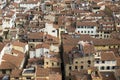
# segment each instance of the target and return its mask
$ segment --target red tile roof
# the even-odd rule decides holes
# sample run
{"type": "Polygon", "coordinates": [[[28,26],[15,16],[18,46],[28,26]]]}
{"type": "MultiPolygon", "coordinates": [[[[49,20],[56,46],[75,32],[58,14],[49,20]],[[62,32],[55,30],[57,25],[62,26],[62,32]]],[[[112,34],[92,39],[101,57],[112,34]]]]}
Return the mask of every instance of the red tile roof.
{"type": "MultiPolygon", "coordinates": [[[[9,63],[12,67],[13,68],[19,68],[21,66],[22,62],[24,59],[24,54],[18,51],[14,51],[18,53],[15,54],[9,53],[8,54],[4,54],[4,57],[3,55],[2,60],[5,60],[1,63],[0,67],[3,68],[4,68],[4,66],[3,64],[9,63]],[[3,66],[1,66],[2,64],[3,66]]],[[[9,68],[9,65],[8,66],[9,68]]],[[[10,68],[11,68],[11,67],[10,66],[10,68]]]]}
{"type": "Polygon", "coordinates": [[[113,51],[104,51],[106,52],[101,52],[101,60],[108,61],[112,60],[116,60],[116,58],[113,51]]]}
{"type": "Polygon", "coordinates": [[[28,35],[28,39],[43,39],[44,33],[42,32],[35,32],[33,33],[29,33],[28,35]]]}
{"type": "Polygon", "coordinates": [[[106,46],[110,45],[120,45],[120,40],[114,39],[94,39],[96,38],[92,39],[93,43],[93,45],[98,46],[108,45],[106,46]]]}
{"type": "Polygon", "coordinates": [[[12,44],[14,46],[25,47],[26,44],[27,46],[27,43],[25,43],[18,41],[13,41],[12,44]]]}
{"type": "Polygon", "coordinates": [[[20,77],[22,73],[22,69],[15,69],[14,71],[13,69],[10,75],[11,78],[20,77]]]}
{"type": "Polygon", "coordinates": [[[38,44],[36,45],[36,49],[42,48],[46,48],[49,49],[50,47],[50,45],[46,43],[41,43],[43,44],[38,44]]]}
{"type": "Polygon", "coordinates": [[[81,22],[77,21],[76,26],[88,26],[86,27],[91,26],[89,27],[94,26],[92,27],[97,26],[97,23],[95,22],[81,22]]]}

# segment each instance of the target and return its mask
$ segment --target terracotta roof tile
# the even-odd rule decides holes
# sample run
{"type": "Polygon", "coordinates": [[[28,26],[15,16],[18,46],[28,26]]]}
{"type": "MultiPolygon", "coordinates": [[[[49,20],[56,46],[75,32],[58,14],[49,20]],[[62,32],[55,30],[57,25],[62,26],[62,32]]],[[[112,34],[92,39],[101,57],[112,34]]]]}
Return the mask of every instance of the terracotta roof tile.
{"type": "Polygon", "coordinates": [[[32,58],[28,59],[28,62],[31,63],[37,63],[41,61],[44,61],[44,57],[40,57],[42,58],[32,58]]]}
{"type": "Polygon", "coordinates": [[[120,69],[116,69],[115,74],[116,72],[116,76],[120,76],[120,69]]]}
{"type": "Polygon", "coordinates": [[[57,37],[55,37],[51,35],[47,34],[45,37],[45,43],[51,44],[52,43],[58,44],[59,42],[59,38],[57,37]]]}
{"type": "Polygon", "coordinates": [[[2,61],[0,67],[0,69],[12,69],[16,68],[14,65],[8,62],[2,61]]]}
{"type": "Polygon", "coordinates": [[[61,62],[60,58],[56,57],[52,57],[48,58],[44,58],[49,60],[52,61],[57,62],[61,62]]]}
{"type": "Polygon", "coordinates": [[[79,26],[97,26],[97,23],[95,22],[79,22],[77,21],[76,25],[79,26]]]}
{"type": "Polygon", "coordinates": [[[94,53],[95,53],[95,50],[94,45],[87,43],[89,44],[87,44],[83,47],[83,51],[85,54],[94,53]]]}
{"type": "Polygon", "coordinates": [[[92,39],[94,45],[97,46],[109,45],[113,45],[120,44],[120,40],[114,39],[94,39],[96,38],[92,39]]]}
{"type": "Polygon", "coordinates": [[[87,70],[81,70],[79,71],[75,70],[71,72],[71,75],[74,77],[71,77],[75,80],[82,80],[80,79],[89,80],[87,78],[88,74],[87,76],[87,70]]]}
{"type": "Polygon", "coordinates": [[[44,33],[42,32],[35,32],[33,33],[29,33],[28,35],[28,39],[41,39],[42,38],[43,40],[44,33]]]}
{"type": "Polygon", "coordinates": [[[6,54],[4,54],[4,57],[3,55],[2,60],[4,60],[4,63],[8,63],[12,65],[13,66],[15,67],[13,68],[19,68],[24,58],[24,54],[18,51],[16,51],[17,53],[15,55],[11,53],[10,55],[10,53],[6,54]]]}
{"type": "Polygon", "coordinates": [[[36,80],[47,80],[49,79],[43,78],[36,78],[36,80]]]}
{"type": "Polygon", "coordinates": [[[62,80],[62,78],[61,74],[57,73],[55,74],[49,74],[49,80],[62,80]]]}
{"type": "Polygon", "coordinates": [[[15,69],[14,71],[13,69],[10,75],[11,78],[20,77],[22,73],[22,70],[20,69],[15,69]]]}
{"type": "Polygon", "coordinates": [[[36,49],[43,48],[48,48],[49,50],[50,46],[50,45],[46,43],[41,43],[43,44],[38,44],[36,45],[36,49]]]}
{"type": "Polygon", "coordinates": [[[117,60],[117,66],[120,66],[120,58],[115,59],[117,60]]]}
{"type": "Polygon", "coordinates": [[[90,42],[92,38],[88,35],[84,35],[83,33],[83,35],[77,34],[70,35],[68,34],[64,34],[62,35],[63,43],[64,51],[67,52],[65,51],[69,52],[73,47],[77,45],[79,41],[86,41],[90,42]]]}
{"type": "Polygon", "coordinates": [[[26,43],[25,43],[18,41],[14,41],[13,40],[12,45],[15,46],[26,47],[24,46],[28,44],[26,43]]]}
{"type": "Polygon", "coordinates": [[[108,61],[111,60],[116,60],[116,58],[113,51],[104,51],[106,52],[102,52],[101,55],[101,60],[107,61],[108,59],[108,61]]]}
{"type": "Polygon", "coordinates": [[[60,68],[44,68],[46,69],[39,67],[41,66],[37,66],[36,71],[36,77],[49,77],[50,74],[62,73],[60,71],[60,68]]]}
{"type": "Polygon", "coordinates": [[[38,66],[36,70],[36,76],[38,77],[42,77],[49,76],[50,69],[47,69],[41,68],[38,66]]]}

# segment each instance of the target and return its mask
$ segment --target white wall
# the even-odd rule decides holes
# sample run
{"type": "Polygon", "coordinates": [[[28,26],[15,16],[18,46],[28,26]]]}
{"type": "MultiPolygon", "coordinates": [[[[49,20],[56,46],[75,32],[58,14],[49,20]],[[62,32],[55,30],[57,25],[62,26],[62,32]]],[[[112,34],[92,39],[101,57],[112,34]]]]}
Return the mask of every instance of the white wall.
{"type": "Polygon", "coordinates": [[[51,23],[46,23],[45,26],[45,30],[44,28],[45,32],[46,32],[50,35],[57,37],[58,33],[57,35],[58,32],[56,28],[54,28],[52,23],[50,24],[51,23]],[[54,31],[54,32],[53,33],[53,31],[54,31]]]}
{"type": "Polygon", "coordinates": [[[14,0],[15,3],[19,3],[23,0],[14,0]]]}
{"type": "Polygon", "coordinates": [[[26,4],[27,3],[22,3],[21,2],[20,7],[30,8],[28,9],[33,8],[40,5],[39,1],[38,3],[32,3],[26,4]]]}
{"type": "Polygon", "coordinates": [[[55,21],[55,17],[56,16],[52,15],[48,14],[50,15],[45,15],[45,17],[44,18],[49,20],[53,22],[55,21]]]}
{"type": "Polygon", "coordinates": [[[50,51],[59,52],[59,47],[54,45],[51,45],[50,47],[50,51]]]}
{"type": "Polygon", "coordinates": [[[34,58],[35,56],[35,51],[29,51],[29,56],[30,58],[34,58]]]}
{"type": "Polygon", "coordinates": [[[85,29],[85,27],[81,28],[76,27],[75,32],[78,33],[78,30],[80,34],[86,34],[92,35],[96,35],[96,29],[97,29],[95,25],[93,28],[86,27],[85,29]],[[88,32],[89,30],[89,34],[88,32]],[[84,33],[82,33],[82,32],[83,32],[84,33]],[[92,34],[92,32],[93,32],[93,33],[92,34]]]}
{"type": "Polygon", "coordinates": [[[116,61],[105,61],[105,63],[102,63],[102,61],[99,61],[99,63],[94,62],[94,66],[98,68],[99,71],[114,71],[114,69],[107,70],[107,68],[106,70],[107,66],[110,66],[111,69],[113,66],[116,66],[116,61]],[[103,70],[100,69],[103,65],[105,69],[103,70]]]}
{"type": "Polygon", "coordinates": [[[5,20],[3,20],[2,24],[2,28],[11,28],[15,25],[14,24],[16,17],[16,12],[15,12],[12,17],[11,17],[9,21],[5,20]]]}
{"type": "Polygon", "coordinates": [[[41,57],[42,54],[44,56],[47,51],[49,54],[49,49],[45,48],[38,48],[40,49],[36,49],[35,52],[36,57],[41,57]]]}
{"type": "Polygon", "coordinates": [[[35,7],[37,5],[35,4],[20,4],[20,7],[31,8],[35,7]]]}

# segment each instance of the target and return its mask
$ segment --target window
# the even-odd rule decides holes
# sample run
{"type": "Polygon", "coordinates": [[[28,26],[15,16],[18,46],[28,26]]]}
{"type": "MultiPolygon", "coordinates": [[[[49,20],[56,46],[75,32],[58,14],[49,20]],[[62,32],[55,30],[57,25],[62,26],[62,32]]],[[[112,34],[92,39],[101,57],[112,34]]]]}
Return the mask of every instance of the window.
{"type": "Polygon", "coordinates": [[[15,77],[15,80],[19,80],[19,77],[15,77]]]}
{"type": "Polygon", "coordinates": [[[90,67],[90,65],[87,66],[90,67]]]}
{"type": "Polygon", "coordinates": [[[87,63],[90,64],[91,64],[91,61],[89,59],[87,63]]]}
{"type": "Polygon", "coordinates": [[[81,63],[84,63],[82,60],[81,63]]]}
{"type": "Polygon", "coordinates": [[[90,32],[93,33],[93,31],[90,32]]]}
{"type": "Polygon", "coordinates": [[[75,69],[78,69],[78,66],[75,66],[75,69]]]}
{"type": "Polygon", "coordinates": [[[105,69],[103,65],[100,69],[103,70],[105,69]]]}
{"type": "Polygon", "coordinates": [[[59,66],[59,62],[57,62],[57,66],[59,66]]]}
{"type": "Polygon", "coordinates": [[[30,80],[31,80],[31,77],[28,77],[25,79],[30,80]]]}
{"type": "Polygon", "coordinates": [[[83,32],[86,33],[86,31],[83,32]]]}
{"type": "Polygon", "coordinates": [[[104,35],[104,38],[106,38],[106,35],[104,35]]]}
{"type": "Polygon", "coordinates": [[[71,76],[71,73],[69,73],[69,76],[71,76]]]}
{"type": "Polygon", "coordinates": [[[102,63],[105,63],[105,61],[102,61],[102,63]]]}
{"type": "Polygon", "coordinates": [[[87,32],[90,33],[90,31],[87,32]]]}
{"type": "Polygon", "coordinates": [[[80,33],[80,31],[77,32],[80,33]]]}
{"type": "Polygon", "coordinates": [[[30,48],[33,48],[33,46],[30,46],[30,48]]]}
{"type": "Polygon", "coordinates": [[[45,63],[48,65],[48,62],[45,63]]]}
{"type": "Polygon", "coordinates": [[[106,66],[108,67],[105,69],[110,70],[110,66],[106,66]]]}
{"type": "Polygon", "coordinates": [[[83,33],[83,31],[80,32],[83,33]]]}
{"type": "Polygon", "coordinates": [[[94,28],[92,25],[91,28],[94,28]]]}
{"type": "Polygon", "coordinates": [[[72,68],[73,67],[69,66],[69,70],[72,70],[72,68]]]}
{"type": "Polygon", "coordinates": [[[77,64],[78,64],[78,61],[74,62],[77,64]]]}
{"type": "Polygon", "coordinates": [[[55,30],[52,30],[52,32],[55,32],[55,30]]]}
{"type": "Polygon", "coordinates": [[[95,62],[99,64],[99,61],[97,61],[95,62]]]}
{"type": "Polygon", "coordinates": [[[52,66],[54,66],[54,63],[52,63],[52,66]]]}
{"type": "Polygon", "coordinates": [[[3,69],[2,74],[6,74],[6,70],[4,70],[3,69]]]}
{"type": "Polygon", "coordinates": [[[80,66],[80,69],[83,69],[83,66],[80,66]]]}
{"type": "Polygon", "coordinates": [[[115,66],[112,66],[112,69],[115,69],[115,66]]]}

